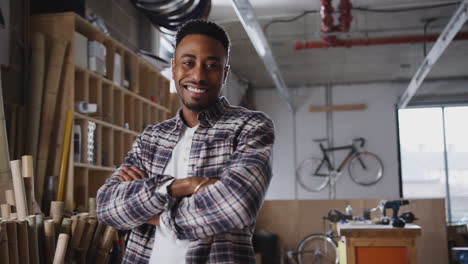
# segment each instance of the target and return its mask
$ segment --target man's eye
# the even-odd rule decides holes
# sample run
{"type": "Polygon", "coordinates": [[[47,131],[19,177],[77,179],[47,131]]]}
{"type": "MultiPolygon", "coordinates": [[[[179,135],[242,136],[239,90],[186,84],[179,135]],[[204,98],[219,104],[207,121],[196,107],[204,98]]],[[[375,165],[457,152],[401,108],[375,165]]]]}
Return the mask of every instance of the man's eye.
{"type": "Polygon", "coordinates": [[[181,63],[184,65],[189,66],[193,66],[194,65],[193,62],[190,61],[186,61],[181,63]]]}
{"type": "Polygon", "coordinates": [[[207,63],[206,68],[211,69],[216,69],[220,66],[217,64],[208,64],[207,63]]]}

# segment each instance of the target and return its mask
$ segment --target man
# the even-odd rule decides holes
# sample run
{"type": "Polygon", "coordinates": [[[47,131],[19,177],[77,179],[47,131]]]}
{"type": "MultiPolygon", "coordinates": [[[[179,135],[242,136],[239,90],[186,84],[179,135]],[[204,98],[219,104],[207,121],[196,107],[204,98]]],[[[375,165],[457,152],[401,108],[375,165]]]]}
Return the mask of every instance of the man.
{"type": "Polygon", "coordinates": [[[122,165],[99,190],[97,196],[97,212],[98,220],[119,229],[131,230],[124,258],[124,263],[255,263],[252,240],[256,218],[271,178],[270,158],[274,139],[273,123],[265,114],[230,105],[224,97],[218,97],[228,74],[229,39],[225,31],[214,23],[201,20],[192,20],[183,25],[176,34],[176,47],[172,65],[173,77],[182,106],[175,117],[154,126],[150,126],[137,138],[122,165]]]}

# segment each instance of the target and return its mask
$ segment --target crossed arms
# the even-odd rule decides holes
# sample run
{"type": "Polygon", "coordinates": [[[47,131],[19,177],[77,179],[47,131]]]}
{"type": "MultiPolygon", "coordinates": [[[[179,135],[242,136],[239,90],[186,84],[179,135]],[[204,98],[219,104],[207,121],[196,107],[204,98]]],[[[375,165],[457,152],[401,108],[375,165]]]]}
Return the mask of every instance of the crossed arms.
{"type": "Polygon", "coordinates": [[[271,178],[270,158],[274,139],[274,131],[272,122],[262,114],[254,113],[239,134],[237,147],[223,169],[219,179],[213,179],[196,193],[192,194],[195,188],[204,177],[192,177],[175,181],[170,185],[168,194],[158,193],[156,189],[174,177],[160,174],[148,178],[127,166],[143,168],[142,159],[142,143],[141,136],[137,138],[123,165],[106,182],[100,189],[97,196],[97,212],[98,220],[120,229],[132,229],[145,223],[158,224],[159,219],[176,234],[179,239],[198,239],[203,238],[234,229],[241,229],[251,225],[255,220],[262,203],[266,191],[271,178]],[[177,206],[173,206],[178,199],[177,206]]]}

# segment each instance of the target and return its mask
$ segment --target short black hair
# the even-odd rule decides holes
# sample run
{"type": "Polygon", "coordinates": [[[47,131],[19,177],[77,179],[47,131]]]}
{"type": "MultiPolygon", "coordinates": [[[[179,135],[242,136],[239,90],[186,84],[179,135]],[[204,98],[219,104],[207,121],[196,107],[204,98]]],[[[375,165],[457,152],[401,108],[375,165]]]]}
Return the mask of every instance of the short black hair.
{"type": "Polygon", "coordinates": [[[183,24],[178,30],[175,37],[176,41],[176,48],[184,37],[191,34],[196,34],[205,35],[213,38],[219,41],[223,46],[225,50],[227,55],[229,55],[230,47],[230,41],[229,37],[227,33],[222,26],[219,25],[214,22],[206,20],[198,19],[193,19],[195,20],[190,20],[183,24]]]}

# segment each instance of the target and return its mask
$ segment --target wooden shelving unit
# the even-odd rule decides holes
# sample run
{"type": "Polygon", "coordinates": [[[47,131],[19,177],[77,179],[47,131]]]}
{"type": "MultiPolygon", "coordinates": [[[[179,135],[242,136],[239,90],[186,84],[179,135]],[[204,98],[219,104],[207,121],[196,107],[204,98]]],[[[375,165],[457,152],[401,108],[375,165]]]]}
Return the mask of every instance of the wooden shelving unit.
{"type": "Polygon", "coordinates": [[[87,210],[87,202],[89,197],[95,197],[97,191],[104,182],[121,163],[129,150],[134,140],[146,125],[155,124],[171,117],[171,103],[169,91],[169,81],[162,76],[159,71],[120,43],[100,31],[84,19],[72,12],[31,16],[31,32],[41,32],[50,39],[60,38],[69,42],[62,77],[63,102],[61,104],[64,118],[66,109],[74,109],[75,103],[82,101],[97,104],[97,112],[90,114],[74,112],[74,124],[81,125],[81,154],[79,160],[74,161],[74,143],[71,149],[65,200],[67,210],[77,209],[81,211],[87,210]],[[105,76],[75,64],[74,52],[75,38],[75,31],[83,35],[90,40],[98,41],[106,47],[106,64],[107,72],[105,76]],[[114,61],[117,53],[121,58],[121,71],[116,74],[121,74],[121,80],[128,79],[128,88],[114,82],[114,61]],[[92,145],[94,160],[89,160],[88,145],[93,139],[95,143],[92,145]],[[90,138],[87,127],[91,125],[96,128],[90,138]]]}

